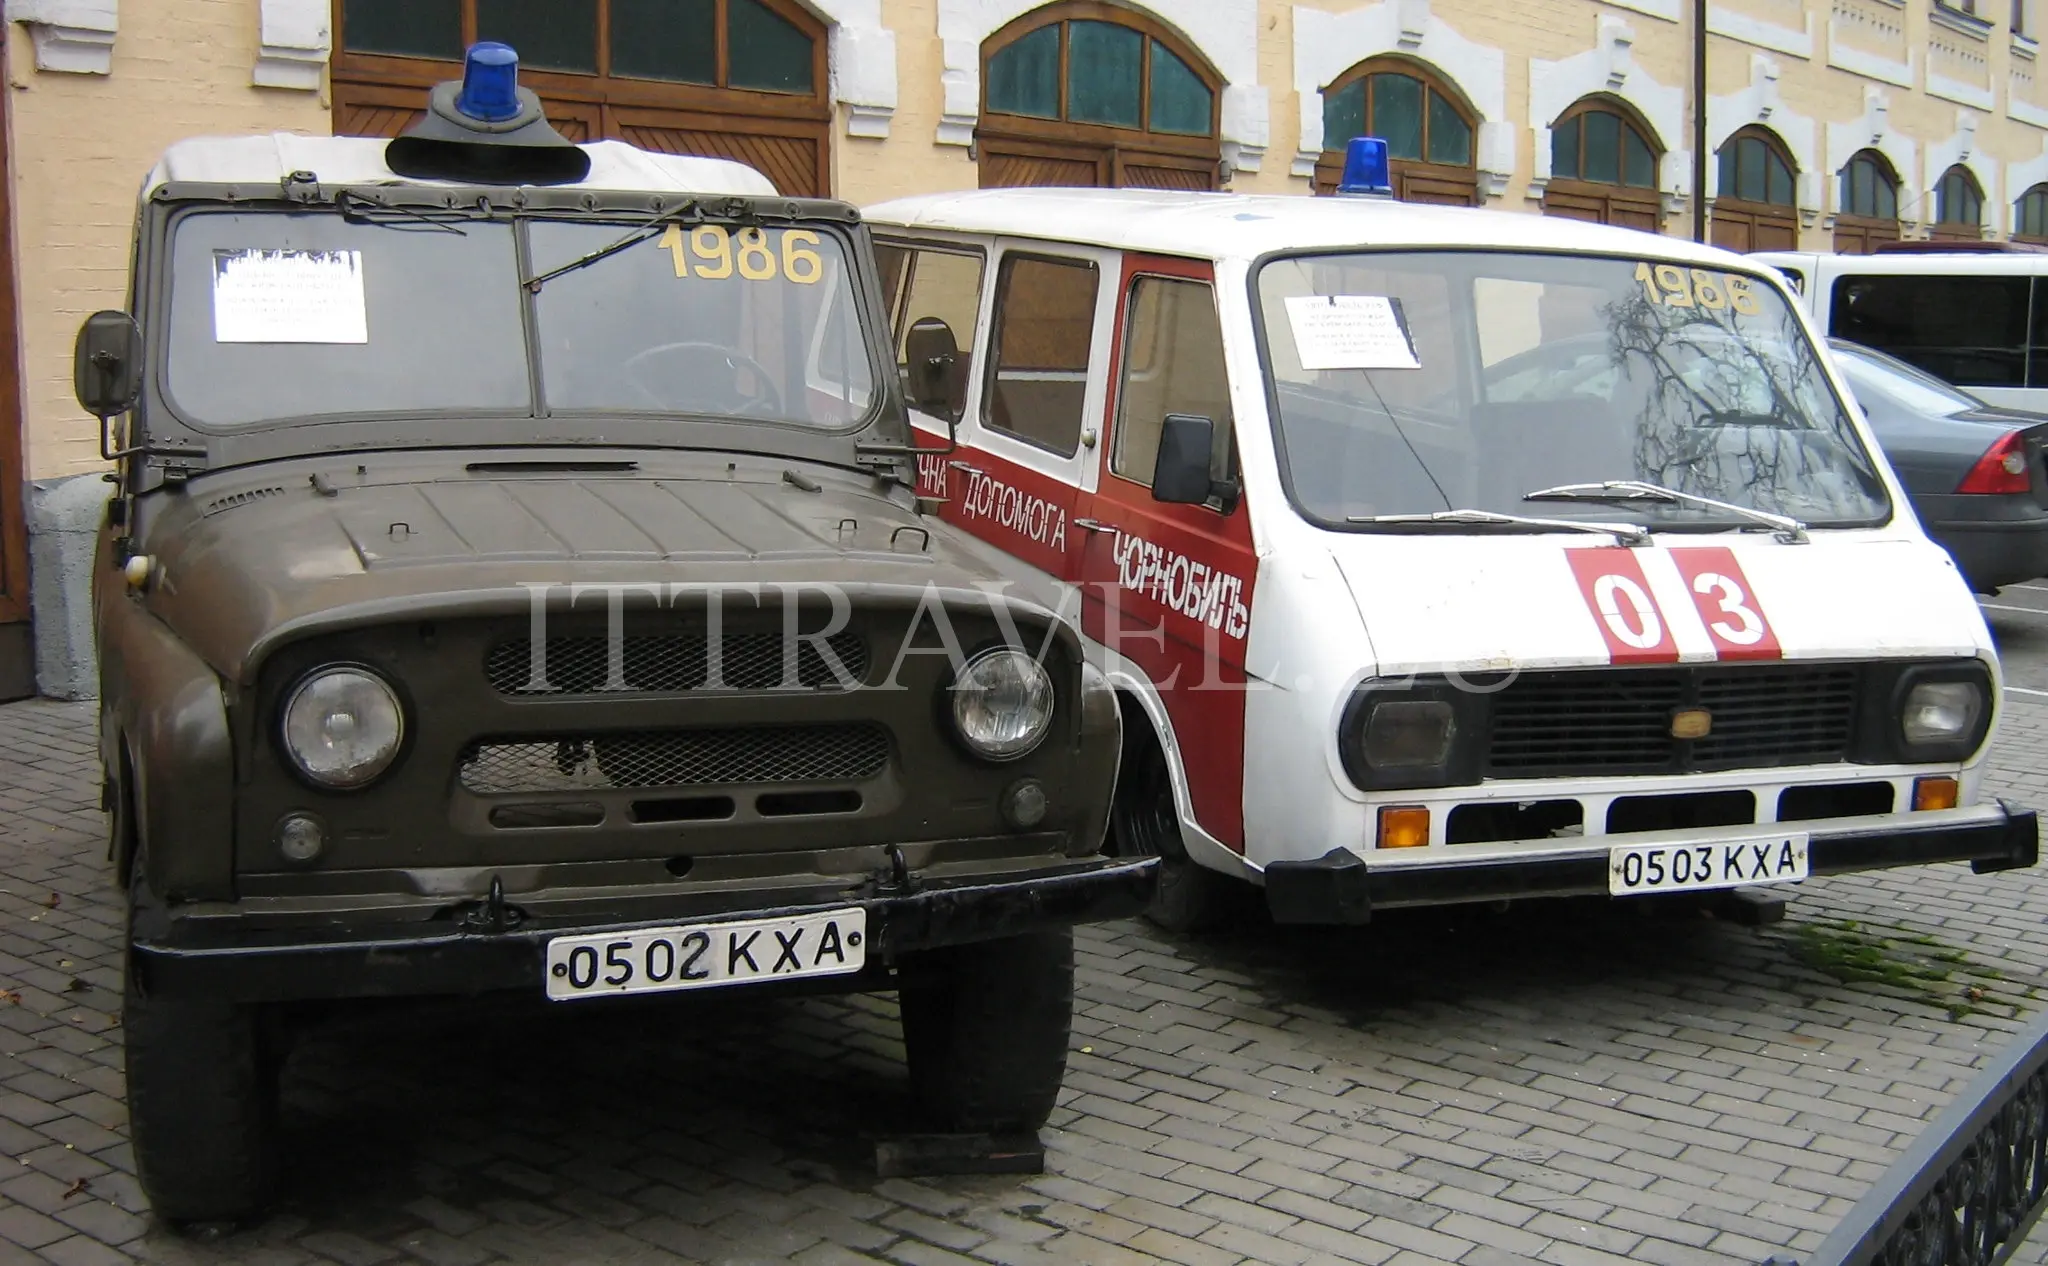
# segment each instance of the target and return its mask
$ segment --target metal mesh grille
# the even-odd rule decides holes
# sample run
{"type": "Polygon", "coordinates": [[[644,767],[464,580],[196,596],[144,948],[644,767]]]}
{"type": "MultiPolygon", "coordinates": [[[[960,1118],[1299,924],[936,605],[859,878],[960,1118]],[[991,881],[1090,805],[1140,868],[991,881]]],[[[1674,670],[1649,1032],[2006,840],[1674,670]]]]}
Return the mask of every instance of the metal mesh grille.
{"type": "MultiPolygon", "coordinates": [[[[524,638],[499,643],[487,654],[486,673],[492,687],[502,694],[529,695],[593,694],[608,691],[675,692],[705,689],[709,673],[708,638],[701,634],[628,636],[617,642],[602,636],[548,638],[543,664],[534,665],[532,640],[524,638]],[[615,665],[610,651],[616,644],[621,652],[615,665]]],[[[721,680],[727,689],[764,690],[783,687],[788,673],[784,636],[778,632],[725,633],[721,638],[721,680]]],[[[852,631],[841,631],[824,640],[825,655],[815,639],[796,642],[795,684],[813,690],[847,689],[864,679],[868,665],[865,641],[852,631]]]]}
{"type": "Polygon", "coordinates": [[[477,794],[518,794],[569,790],[690,787],[741,784],[861,781],[882,771],[889,759],[888,734],[877,724],[830,726],[741,728],[637,733],[535,740],[504,740],[476,743],[465,752],[459,769],[462,786],[477,794]]]}
{"type": "Polygon", "coordinates": [[[1702,769],[1760,768],[1842,761],[1851,738],[1859,675],[1853,667],[1744,666],[1719,669],[1638,669],[1524,674],[1494,697],[1488,772],[1494,777],[1675,772],[1702,769]],[[1708,737],[1689,742],[1670,737],[1671,713],[1680,707],[1704,707],[1713,717],[1708,737]]]}

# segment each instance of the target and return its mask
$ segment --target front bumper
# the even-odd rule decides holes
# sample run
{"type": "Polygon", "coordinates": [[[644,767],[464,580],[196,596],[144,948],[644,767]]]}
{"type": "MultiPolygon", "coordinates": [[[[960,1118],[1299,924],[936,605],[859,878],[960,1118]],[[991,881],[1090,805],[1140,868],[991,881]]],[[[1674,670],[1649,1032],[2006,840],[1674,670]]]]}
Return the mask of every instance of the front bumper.
{"type": "MultiPolygon", "coordinates": [[[[1595,841],[1546,854],[1461,858],[1452,855],[1426,863],[1373,866],[1356,853],[1340,847],[1313,861],[1270,863],[1264,871],[1267,902],[1276,923],[1365,923],[1375,908],[1453,904],[1525,898],[1607,894],[1610,847],[1684,833],[1650,835],[1594,837],[1595,841]]],[[[2031,867],[2039,861],[2036,812],[2001,802],[1968,819],[1918,825],[1889,822],[1879,825],[1810,830],[1810,873],[1814,876],[1937,862],[1969,861],[1977,873],[2031,867]]],[[[1741,829],[1753,835],[1771,823],[1741,829]]]]}
{"type": "Polygon", "coordinates": [[[993,876],[905,881],[810,892],[777,891],[770,900],[726,893],[715,903],[640,904],[629,921],[520,919],[515,911],[467,920],[266,926],[232,918],[180,918],[159,905],[135,910],[130,962],[141,986],[152,993],[247,1002],[474,993],[524,989],[541,996],[545,946],[554,936],[801,914],[822,908],[864,908],[871,948],[866,972],[824,981],[824,987],[848,991],[889,987],[889,968],[900,955],[1131,915],[1143,910],[1155,882],[1156,860],[1092,857],[993,876]]]}

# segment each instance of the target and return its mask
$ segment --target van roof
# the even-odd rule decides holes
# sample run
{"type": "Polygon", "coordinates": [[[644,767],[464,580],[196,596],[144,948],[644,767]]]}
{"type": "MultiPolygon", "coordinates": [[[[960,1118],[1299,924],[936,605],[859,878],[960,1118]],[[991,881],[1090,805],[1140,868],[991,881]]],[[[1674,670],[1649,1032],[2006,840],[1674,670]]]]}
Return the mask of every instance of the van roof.
{"type": "Polygon", "coordinates": [[[863,216],[876,225],[1055,240],[1195,258],[1248,260],[1279,249],[1393,246],[1516,249],[1667,258],[1726,267],[1740,258],[1730,252],[1652,233],[1524,213],[1403,203],[1389,200],[1119,189],[1011,188],[906,197],[863,209],[863,216]]]}
{"type": "Polygon", "coordinates": [[[1749,257],[1770,266],[1786,266],[1808,270],[1850,271],[1861,274],[1919,275],[1954,275],[1958,274],[2027,276],[2048,274],[2048,254],[1929,251],[1846,255],[1827,253],[1762,252],[1749,257]]]}
{"type": "MultiPolygon", "coordinates": [[[[142,194],[146,198],[164,184],[175,182],[276,185],[293,172],[308,171],[330,185],[436,185],[450,182],[423,181],[399,176],[384,163],[385,139],[275,133],[266,135],[191,138],[171,145],[150,172],[142,194]]],[[[651,153],[619,141],[602,141],[579,146],[592,159],[589,175],[569,187],[607,190],[774,196],[778,192],[768,178],[749,166],[723,159],[651,153]]]]}

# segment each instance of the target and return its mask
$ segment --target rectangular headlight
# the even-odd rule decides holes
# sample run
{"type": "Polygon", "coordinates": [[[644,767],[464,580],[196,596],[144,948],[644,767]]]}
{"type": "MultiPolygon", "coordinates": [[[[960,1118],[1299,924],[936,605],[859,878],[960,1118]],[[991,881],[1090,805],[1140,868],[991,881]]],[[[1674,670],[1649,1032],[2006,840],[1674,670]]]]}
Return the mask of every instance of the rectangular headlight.
{"type": "Polygon", "coordinates": [[[1953,744],[1968,739],[1976,730],[1986,704],[1984,689],[1975,680],[1919,681],[1909,689],[1902,707],[1900,721],[1902,737],[1909,747],[1953,744]]]}
{"type": "Polygon", "coordinates": [[[1450,703],[1442,700],[1384,700],[1370,705],[1362,754],[1373,768],[1390,770],[1428,768],[1445,764],[1456,732],[1455,715],[1450,703]]]}
{"type": "Polygon", "coordinates": [[[1365,683],[1351,698],[1338,724],[1337,743],[1341,761],[1352,782],[1361,790],[1372,791],[1460,785],[1480,782],[1487,718],[1487,696],[1440,679],[1423,679],[1394,684],[1365,683]]]}

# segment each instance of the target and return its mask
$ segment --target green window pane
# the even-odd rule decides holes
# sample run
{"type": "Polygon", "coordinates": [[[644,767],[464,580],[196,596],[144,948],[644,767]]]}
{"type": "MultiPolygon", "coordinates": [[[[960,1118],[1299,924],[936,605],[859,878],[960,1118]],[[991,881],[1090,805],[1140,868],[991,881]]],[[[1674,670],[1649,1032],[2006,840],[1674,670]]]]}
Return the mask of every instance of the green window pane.
{"type": "Polygon", "coordinates": [[[1344,150],[1351,139],[1366,134],[1366,82],[1361,78],[1334,92],[1326,90],[1324,94],[1324,136],[1323,145],[1325,150],[1344,150]]]}
{"type": "Polygon", "coordinates": [[[1155,41],[1151,44],[1150,62],[1151,84],[1150,131],[1207,136],[1211,129],[1213,93],[1192,68],[1163,45],[1155,41]]]}
{"type": "Polygon", "coordinates": [[[1620,183],[1620,142],[1621,122],[1618,116],[1601,110],[1584,114],[1585,142],[1585,178],[1593,182],[1616,184],[1620,183]]]}
{"type": "Polygon", "coordinates": [[[1368,132],[1386,140],[1390,157],[1413,160],[1422,158],[1422,123],[1424,87],[1420,81],[1409,76],[1389,73],[1369,76],[1371,94],[1368,124],[1368,132]]]}
{"type": "Polygon", "coordinates": [[[1851,214],[1865,216],[1874,216],[1875,209],[1874,173],[1868,160],[1860,157],[1853,160],[1843,172],[1843,186],[1842,201],[1843,209],[1851,214]]]}
{"type": "Polygon", "coordinates": [[[518,51],[523,66],[539,69],[589,73],[597,71],[597,0],[476,0],[478,39],[506,42],[518,51]]]}
{"type": "Polygon", "coordinates": [[[1099,21],[1075,21],[1068,23],[1067,119],[1074,121],[1136,128],[1141,125],[1140,100],[1144,35],[1133,29],[1099,21]]]}
{"type": "Polygon", "coordinates": [[[804,31],[757,0],[728,0],[728,87],[809,95],[814,91],[813,40],[804,31]]]}
{"type": "Polygon", "coordinates": [[[716,83],[716,0],[611,0],[611,73],[621,76],[708,85],[716,83]]]}
{"type": "Polygon", "coordinates": [[[1428,159],[1433,162],[1464,166],[1472,163],[1472,139],[1470,127],[1447,98],[1433,91],[1429,93],[1428,144],[1428,159]]]}
{"type": "Polygon", "coordinates": [[[1061,25],[1056,23],[1031,32],[999,50],[989,58],[986,75],[987,108],[992,112],[1043,118],[1057,118],[1059,113],[1058,79],[1061,25]]]}
{"type": "Polygon", "coordinates": [[[1718,197],[1734,198],[1738,197],[1737,160],[1738,143],[1725,144],[1718,156],[1718,197]]]}
{"type": "Polygon", "coordinates": [[[1551,140],[1552,152],[1552,173],[1555,178],[1574,179],[1581,178],[1581,151],[1580,144],[1582,124],[1581,118],[1575,117],[1553,128],[1551,140]]]}
{"type": "Polygon", "coordinates": [[[1769,156],[1762,143],[1753,139],[1743,139],[1736,142],[1736,180],[1733,194],[1741,200],[1764,202],[1767,182],[1766,171],[1769,156]]]}
{"type": "Polygon", "coordinates": [[[1897,219],[1896,187],[1880,173],[1874,173],[1875,184],[1873,204],[1875,217],[1885,219],[1897,219]]]}
{"type": "Polygon", "coordinates": [[[1794,201],[1792,176],[1789,166],[1775,153],[1765,149],[1768,171],[1768,186],[1766,192],[1766,201],[1773,205],[1792,205],[1794,201]]]}
{"type": "Polygon", "coordinates": [[[1623,183],[1631,187],[1656,188],[1655,156],[1644,138],[1632,128],[1623,128],[1624,154],[1623,183]]]}
{"type": "Polygon", "coordinates": [[[455,59],[463,57],[460,0],[344,0],[342,15],[344,49],[353,52],[455,59]]]}

